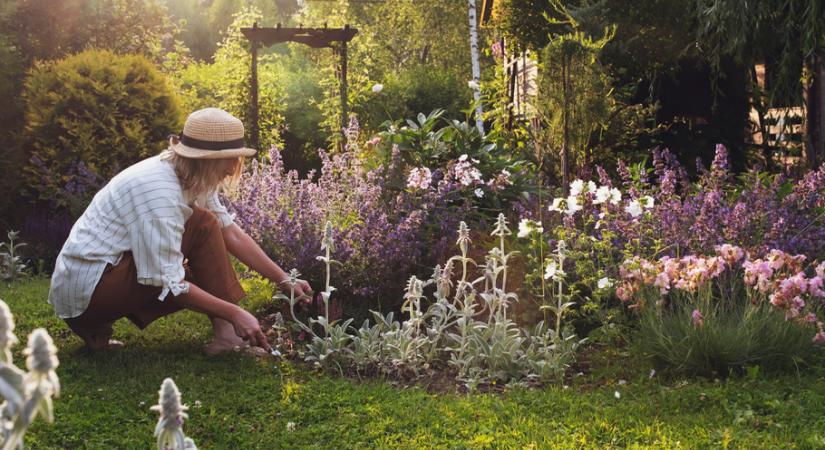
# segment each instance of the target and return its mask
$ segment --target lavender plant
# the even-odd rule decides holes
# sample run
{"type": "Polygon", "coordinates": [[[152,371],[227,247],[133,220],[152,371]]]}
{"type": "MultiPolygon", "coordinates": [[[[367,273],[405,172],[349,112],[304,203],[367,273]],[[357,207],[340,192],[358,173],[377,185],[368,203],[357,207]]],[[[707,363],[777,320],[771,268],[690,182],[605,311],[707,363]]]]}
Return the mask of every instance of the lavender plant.
{"type": "Polygon", "coordinates": [[[465,211],[463,206],[449,205],[445,196],[437,192],[397,192],[386,187],[393,168],[366,171],[353,151],[333,156],[321,153],[323,166],[319,177],[312,172],[302,179],[294,172],[285,172],[280,153],[272,148],[268,162],[256,163],[243,175],[239,188],[224,204],[236,214],[236,222],[260,242],[268,254],[289,267],[295,267],[310,280],[323,280],[326,264],[315,257],[322,252],[317,237],[325,231],[327,220],[332,224],[331,235],[338,244],[330,252],[330,258],[345,263],[339,268],[341,277],[337,285],[336,298],[351,312],[363,318],[369,315],[367,309],[398,310],[404,281],[412,273],[417,273],[421,264],[434,265],[446,251],[452,235],[441,231],[454,228],[465,211]]]}

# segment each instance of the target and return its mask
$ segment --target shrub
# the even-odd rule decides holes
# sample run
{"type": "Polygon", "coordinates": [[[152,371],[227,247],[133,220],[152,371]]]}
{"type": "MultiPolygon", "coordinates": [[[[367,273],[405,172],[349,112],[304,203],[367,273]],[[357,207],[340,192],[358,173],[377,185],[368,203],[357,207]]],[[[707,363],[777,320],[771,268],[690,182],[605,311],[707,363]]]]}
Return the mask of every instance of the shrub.
{"type": "Polygon", "coordinates": [[[390,76],[382,83],[383,89],[366,96],[361,104],[353,106],[353,111],[357,113],[361,122],[365,129],[378,130],[383,122],[399,117],[412,117],[438,109],[443,109],[449,118],[462,118],[462,111],[471,99],[471,92],[464,81],[455,76],[454,70],[435,67],[416,66],[390,76]]]}
{"type": "Polygon", "coordinates": [[[77,198],[94,193],[86,185],[89,180],[108,179],[124,168],[161,150],[169,133],[180,131],[181,117],[178,102],[161,74],[143,56],[118,56],[107,51],[91,50],[58,61],[41,63],[36,66],[25,83],[26,115],[26,144],[31,150],[31,160],[25,168],[25,176],[31,194],[56,206],[78,210],[77,198]],[[78,195],[78,181],[84,184],[78,195]],[[83,165],[82,172],[76,168],[83,165]]]}

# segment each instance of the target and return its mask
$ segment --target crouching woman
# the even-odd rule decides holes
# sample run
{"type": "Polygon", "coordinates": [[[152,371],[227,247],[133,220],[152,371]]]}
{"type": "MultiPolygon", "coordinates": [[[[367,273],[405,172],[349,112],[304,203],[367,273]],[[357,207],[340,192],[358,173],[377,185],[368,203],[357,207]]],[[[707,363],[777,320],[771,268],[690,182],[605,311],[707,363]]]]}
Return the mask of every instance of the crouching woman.
{"type": "MultiPolygon", "coordinates": [[[[237,304],[244,294],[230,261],[229,254],[282,287],[286,287],[288,276],[233,220],[218,198],[218,192],[238,180],[244,157],[255,155],[255,150],[244,147],[244,127],[240,120],[220,109],[208,108],[192,113],[186,121],[182,135],[171,137],[169,148],[159,155],[142,161],[122,171],[97,193],[89,206],[75,224],[57,259],[49,294],[49,302],[75,333],[81,337],[89,349],[97,350],[122,346],[120,342],[111,339],[115,320],[126,318],[142,329],[158,318],[186,309],[208,314],[212,324],[214,338],[204,349],[210,355],[248,344],[271,350],[256,318],[237,304]]],[[[301,280],[295,287],[297,295],[312,295],[308,282],[301,280]]]]}

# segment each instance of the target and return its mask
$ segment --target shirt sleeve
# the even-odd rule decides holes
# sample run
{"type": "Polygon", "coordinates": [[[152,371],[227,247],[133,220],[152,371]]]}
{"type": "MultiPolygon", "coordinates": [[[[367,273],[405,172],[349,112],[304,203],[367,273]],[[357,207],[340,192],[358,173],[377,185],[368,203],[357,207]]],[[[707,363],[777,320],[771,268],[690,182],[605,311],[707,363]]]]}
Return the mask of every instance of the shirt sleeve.
{"type": "Polygon", "coordinates": [[[184,229],[182,217],[145,217],[137,220],[132,226],[130,232],[131,245],[137,272],[137,282],[144,285],[164,287],[164,294],[170,290],[176,295],[181,291],[177,288],[182,282],[185,276],[185,271],[183,267],[183,255],[181,251],[181,245],[184,229]]]}
{"type": "Polygon", "coordinates": [[[205,207],[215,214],[222,228],[232,225],[234,222],[234,218],[222,204],[219,199],[217,191],[207,196],[205,207]]]}

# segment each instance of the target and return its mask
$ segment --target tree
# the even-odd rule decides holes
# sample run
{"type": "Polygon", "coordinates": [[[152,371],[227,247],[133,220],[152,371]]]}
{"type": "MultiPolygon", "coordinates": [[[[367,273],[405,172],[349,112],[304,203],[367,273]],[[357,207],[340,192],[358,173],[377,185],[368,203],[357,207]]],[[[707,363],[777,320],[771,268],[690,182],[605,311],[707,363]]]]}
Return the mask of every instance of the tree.
{"type": "MultiPolygon", "coordinates": [[[[815,166],[825,160],[825,131],[822,118],[824,89],[823,50],[825,46],[825,11],[820,0],[764,0],[756,2],[744,0],[697,0],[698,20],[700,24],[697,41],[712,64],[718,77],[722,63],[730,58],[751,68],[758,62],[775,61],[776,71],[763,95],[754,95],[756,101],[764,101],[764,105],[757,105],[757,109],[763,111],[778,104],[793,104],[806,103],[806,154],[809,165],[815,166]]],[[[758,94],[755,70],[751,77],[751,89],[758,94]]],[[[766,159],[770,158],[769,148],[765,146],[766,159]]]]}

